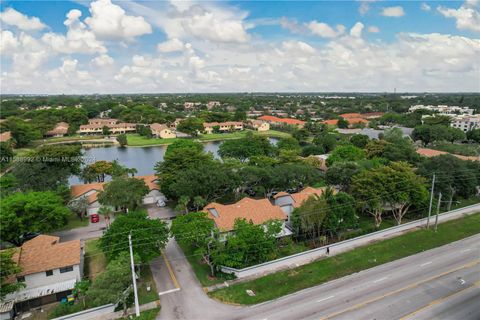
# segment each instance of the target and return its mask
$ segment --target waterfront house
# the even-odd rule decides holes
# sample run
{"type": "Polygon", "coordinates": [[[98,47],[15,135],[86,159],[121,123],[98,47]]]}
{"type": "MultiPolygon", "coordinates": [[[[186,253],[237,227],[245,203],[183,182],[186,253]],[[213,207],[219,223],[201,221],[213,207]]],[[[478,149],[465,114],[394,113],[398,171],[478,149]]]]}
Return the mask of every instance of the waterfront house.
{"type": "Polygon", "coordinates": [[[154,123],[150,125],[150,128],[153,136],[159,138],[165,139],[170,138],[175,138],[176,134],[167,126],[164,124],[154,123]]]}
{"type": "Polygon", "coordinates": [[[204,131],[208,134],[210,134],[214,132],[214,127],[218,127],[219,132],[221,132],[240,131],[244,129],[243,124],[242,122],[233,121],[229,121],[227,122],[219,122],[203,123],[204,129],[204,131]]]}

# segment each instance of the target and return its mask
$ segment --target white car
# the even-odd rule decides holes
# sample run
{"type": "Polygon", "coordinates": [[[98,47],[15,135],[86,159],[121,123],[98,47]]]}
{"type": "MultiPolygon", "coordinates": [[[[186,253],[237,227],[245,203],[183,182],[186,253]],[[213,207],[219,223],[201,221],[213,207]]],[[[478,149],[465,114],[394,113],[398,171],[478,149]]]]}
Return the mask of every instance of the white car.
{"type": "Polygon", "coordinates": [[[157,201],[156,204],[158,207],[165,207],[166,205],[165,201],[162,199],[161,199],[157,201]]]}

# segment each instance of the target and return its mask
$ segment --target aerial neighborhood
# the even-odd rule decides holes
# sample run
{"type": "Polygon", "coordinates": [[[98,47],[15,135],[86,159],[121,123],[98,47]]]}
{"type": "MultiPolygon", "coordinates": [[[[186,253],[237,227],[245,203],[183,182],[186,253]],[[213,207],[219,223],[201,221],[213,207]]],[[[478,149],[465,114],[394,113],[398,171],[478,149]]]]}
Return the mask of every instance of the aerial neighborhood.
{"type": "MultiPolygon", "coordinates": [[[[478,117],[478,96],[464,96],[465,106],[434,105],[435,97],[416,98],[422,105],[397,96],[355,97],[330,99],[320,96],[272,96],[268,99],[236,95],[238,105],[251,106],[238,108],[233,101],[206,100],[199,94],[198,102],[144,95],[128,97],[69,97],[2,99],[7,111],[1,122],[1,147],[10,156],[2,158],[2,259],[9,261],[2,283],[7,288],[2,295],[2,316],[6,319],[21,315],[36,317],[39,310],[53,318],[96,310],[125,313],[135,307],[127,298],[136,294],[142,306],[162,299],[163,294],[174,294],[180,285],[171,264],[190,269],[211,298],[231,303],[258,303],[280,295],[261,285],[262,277],[275,277],[292,268],[302,276],[302,266],[320,265],[330,257],[361,246],[365,235],[387,232],[398,239],[402,237],[395,229],[442,212],[455,214],[455,209],[464,207],[474,214],[480,201],[480,126],[474,121],[458,126],[459,119],[478,117]],[[132,288],[129,235],[132,241],[137,289],[132,288]],[[396,111],[386,110],[385,102],[398,104],[396,111]],[[177,262],[178,254],[186,257],[177,262]],[[114,277],[117,286],[110,287],[114,277]]],[[[466,224],[478,225],[478,214],[465,217],[466,224]]],[[[287,292],[294,292],[302,287],[292,279],[287,292]]]]}

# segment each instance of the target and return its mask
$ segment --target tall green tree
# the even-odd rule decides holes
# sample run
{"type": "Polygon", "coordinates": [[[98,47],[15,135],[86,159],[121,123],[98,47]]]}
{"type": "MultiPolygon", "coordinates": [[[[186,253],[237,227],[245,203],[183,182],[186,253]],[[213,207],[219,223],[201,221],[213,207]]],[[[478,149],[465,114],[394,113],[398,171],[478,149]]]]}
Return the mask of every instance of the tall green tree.
{"type": "Polygon", "coordinates": [[[270,221],[263,225],[255,225],[252,221],[248,222],[244,219],[237,219],[234,225],[234,232],[226,236],[226,241],[215,248],[212,254],[212,260],[215,265],[222,265],[236,268],[240,268],[264,262],[274,253],[276,246],[276,235],[281,231],[282,223],[274,220],[270,221]]]}
{"type": "Polygon", "coordinates": [[[149,193],[149,189],[143,180],[134,178],[118,177],[109,182],[104,186],[104,190],[99,193],[98,198],[100,204],[114,207],[118,207],[126,211],[126,209],[130,210],[134,210],[140,207],[142,204],[144,196],[149,193]]]}
{"type": "Polygon", "coordinates": [[[269,156],[273,154],[274,148],[266,137],[253,135],[251,132],[248,132],[245,138],[238,139],[232,140],[227,140],[221,144],[218,153],[223,158],[234,158],[238,159],[243,162],[246,162],[250,157],[257,156],[269,156]]]}
{"type": "Polygon", "coordinates": [[[168,241],[168,228],[165,222],[157,219],[149,219],[147,214],[142,211],[138,211],[118,216],[111,224],[100,240],[100,247],[110,261],[123,254],[129,252],[129,246],[128,235],[131,234],[133,251],[137,254],[141,263],[148,263],[154,258],[160,255],[160,250],[163,249],[168,241]]]}
{"type": "Polygon", "coordinates": [[[337,162],[346,161],[358,161],[366,158],[364,150],[359,148],[352,145],[341,145],[334,149],[330,155],[327,159],[327,165],[330,166],[337,162]]]}
{"type": "Polygon", "coordinates": [[[15,275],[21,271],[20,267],[13,261],[13,256],[17,249],[7,249],[0,251],[0,301],[4,300],[5,296],[18,290],[25,286],[25,284],[20,282],[15,281],[15,275]]]}
{"type": "Polygon", "coordinates": [[[185,133],[190,135],[194,137],[198,136],[199,133],[203,132],[204,128],[203,126],[203,122],[200,118],[191,117],[181,121],[180,122],[177,126],[177,131],[185,133]]]}
{"type": "Polygon", "coordinates": [[[67,218],[70,213],[69,209],[65,206],[62,198],[52,192],[29,192],[25,193],[17,192],[2,198],[0,205],[0,219],[2,222],[2,228],[1,239],[7,241],[19,243],[21,234],[28,232],[49,232],[65,225],[67,221],[67,218]]]}

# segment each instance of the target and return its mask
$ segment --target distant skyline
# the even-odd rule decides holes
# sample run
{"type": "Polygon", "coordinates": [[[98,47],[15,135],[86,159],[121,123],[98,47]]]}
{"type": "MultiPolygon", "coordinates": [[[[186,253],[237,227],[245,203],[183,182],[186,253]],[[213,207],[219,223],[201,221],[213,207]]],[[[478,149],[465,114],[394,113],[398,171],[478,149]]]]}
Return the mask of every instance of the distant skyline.
{"type": "Polygon", "coordinates": [[[1,55],[1,94],[46,94],[175,93],[270,92],[393,92],[395,87],[399,92],[480,92],[480,0],[454,1],[224,1],[218,2],[194,1],[122,1],[99,0],[95,1],[1,1],[0,19],[1,25],[0,51],[1,55]]]}

